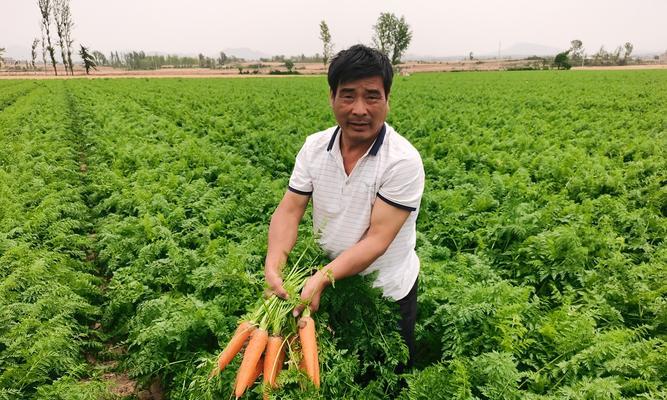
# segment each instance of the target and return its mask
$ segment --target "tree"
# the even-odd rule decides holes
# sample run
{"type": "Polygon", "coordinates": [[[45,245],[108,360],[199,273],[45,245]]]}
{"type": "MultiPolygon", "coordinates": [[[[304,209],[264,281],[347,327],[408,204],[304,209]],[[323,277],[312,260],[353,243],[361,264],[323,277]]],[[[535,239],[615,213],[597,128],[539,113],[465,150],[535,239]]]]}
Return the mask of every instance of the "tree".
{"type": "Polygon", "coordinates": [[[32,69],[36,71],[37,46],[38,47],[40,41],[39,38],[35,38],[31,46],[31,61],[32,69]]]}
{"type": "Polygon", "coordinates": [[[89,53],[88,49],[81,44],[80,47],[79,55],[80,55],[83,61],[87,76],[89,74],[89,70],[92,68],[97,71],[96,65],[97,66],[93,56],[89,53]]]}
{"type": "Polygon", "coordinates": [[[72,48],[73,40],[71,35],[74,24],[71,16],[69,0],[68,0],[63,3],[62,12],[62,17],[64,25],[64,33],[65,43],[67,51],[67,62],[69,66],[71,75],[74,75],[72,57],[72,48]]]}
{"type": "Polygon", "coordinates": [[[393,51],[391,60],[393,65],[400,63],[402,56],[409,45],[412,37],[412,33],[410,30],[409,26],[405,21],[403,15],[396,25],[396,30],[395,34],[394,39],[393,51]]]}
{"type": "Polygon", "coordinates": [[[604,64],[609,58],[610,57],[608,52],[604,49],[604,46],[601,46],[597,53],[596,52],[593,56],[593,64],[596,65],[604,64]]]}
{"type": "Polygon", "coordinates": [[[0,48],[0,68],[4,62],[3,56],[5,51],[5,48],[0,48]]]}
{"type": "Polygon", "coordinates": [[[323,64],[326,65],[333,55],[333,44],[331,41],[331,37],[330,32],[328,26],[323,19],[320,23],[320,38],[323,43],[323,64]]]}
{"type": "Polygon", "coordinates": [[[632,43],[628,42],[627,41],[624,45],[625,52],[624,57],[624,63],[628,61],[627,60],[630,56],[633,50],[633,46],[632,43]]]}
{"type": "Polygon", "coordinates": [[[617,65],[621,63],[621,56],[620,56],[623,51],[623,47],[622,46],[618,46],[615,51],[611,54],[611,57],[613,64],[617,65]]]}
{"type": "Polygon", "coordinates": [[[375,47],[389,57],[393,65],[398,64],[402,56],[409,45],[412,37],[412,33],[409,26],[402,15],[400,19],[392,13],[381,13],[376,23],[373,27],[375,33],[372,40],[375,47]]]}
{"type": "Polygon", "coordinates": [[[46,54],[46,41],[45,36],[44,29],[43,25],[40,25],[41,37],[41,43],[40,41],[41,47],[41,51],[42,59],[44,67],[44,71],[46,74],[47,69],[46,54]]]}
{"type": "Polygon", "coordinates": [[[292,69],[294,68],[294,63],[292,60],[288,59],[284,62],[286,69],[287,67],[288,73],[292,73],[292,69]]]}
{"type": "Polygon", "coordinates": [[[226,63],[226,62],[228,59],[227,55],[223,52],[221,51],[219,55],[218,60],[217,60],[219,65],[221,66],[226,63]]]}
{"type": "Polygon", "coordinates": [[[469,60],[473,61],[472,60],[474,59],[474,57],[472,50],[469,54],[469,60]]]}
{"type": "Polygon", "coordinates": [[[554,60],[554,64],[560,71],[560,69],[564,69],[568,70],[571,68],[571,64],[569,62],[568,55],[570,51],[569,49],[568,51],[562,52],[556,55],[555,59],[554,60]]]}
{"type": "Polygon", "coordinates": [[[583,57],[583,42],[580,40],[576,39],[571,41],[571,44],[570,51],[572,55],[572,60],[577,62],[577,64],[580,60],[581,62],[582,67],[584,62],[583,57]]]}
{"type": "Polygon", "coordinates": [[[98,66],[103,65],[101,66],[106,66],[108,65],[108,61],[106,57],[102,52],[95,50],[91,52],[98,66]]]}
{"type": "Polygon", "coordinates": [[[55,50],[52,45],[50,36],[51,14],[52,5],[51,0],[38,0],[38,5],[40,9],[42,27],[43,27],[46,34],[47,42],[47,46],[46,48],[50,56],[50,57],[55,75],[57,76],[57,72],[55,56],[55,50]]]}
{"type": "Polygon", "coordinates": [[[52,9],[53,17],[56,27],[56,31],[59,39],[57,43],[61,50],[61,56],[65,69],[66,75],[68,70],[68,62],[66,54],[65,23],[64,24],[63,10],[65,6],[70,0],[53,0],[53,5],[52,9]]]}
{"type": "Polygon", "coordinates": [[[114,66],[119,67],[123,66],[123,62],[120,57],[117,50],[116,52],[115,50],[115,64],[111,66],[114,66]]]}

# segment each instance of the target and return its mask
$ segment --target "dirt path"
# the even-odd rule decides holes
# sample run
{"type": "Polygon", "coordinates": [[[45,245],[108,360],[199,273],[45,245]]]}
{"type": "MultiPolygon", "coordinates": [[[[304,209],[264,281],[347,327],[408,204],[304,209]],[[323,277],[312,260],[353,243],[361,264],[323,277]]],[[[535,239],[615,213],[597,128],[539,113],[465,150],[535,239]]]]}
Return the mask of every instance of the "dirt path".
{"type": "MultiPolygon", "coordinates": [[[[268,73],[273,70],[285,70],[281,63],[262,63],[257,73],[252,73],[256,70],[250,67],[252,64],[244,65],[243,74],[239,74],[238,68],[217,69],[195,68],[184,68],[180,69],[170,68],[155,70],[139,70],[131,71],[106,67],[101,67],[96,71],[92,71],[90,75],[86,75],[84,71],[75,69],[75,76],[60,75],[56,76],[39,72],[16,72],[0,71],[0,79],[61,79],[84,78],[94,79],[99,78],[235,78],[269,77],[278,78],[298,76],[303,77],[326,75],[326,67],[321,64],[296,64],[295,69],[300,75],[272,75],[268,73]]],[[[436,62],[407,62],[400,65],[401,73],[471,71],[493,71],[517,68],[531,64],[529,60],[464,60],[460,61],[436,62]]],[[[582,67],[573,67],[572,70],[628,70],[667,69],[667,64],[643,64],[641,65],[582,67]]]]}

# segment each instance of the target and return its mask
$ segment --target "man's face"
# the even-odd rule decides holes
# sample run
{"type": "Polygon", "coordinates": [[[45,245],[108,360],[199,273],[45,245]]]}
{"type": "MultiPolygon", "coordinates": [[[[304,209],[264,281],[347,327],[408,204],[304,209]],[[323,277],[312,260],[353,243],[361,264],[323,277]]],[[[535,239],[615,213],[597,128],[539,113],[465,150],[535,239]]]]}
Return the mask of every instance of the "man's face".
{"type": "Polygon", "coordinates": [[[385,95],[382,77],[376,76],[339,84],[336,93],[331,92],[331,104],[336,119],[346,138],[355,143],[365,142],[374,140],[385,120],[389,109],[388,100],[385,95]]]}

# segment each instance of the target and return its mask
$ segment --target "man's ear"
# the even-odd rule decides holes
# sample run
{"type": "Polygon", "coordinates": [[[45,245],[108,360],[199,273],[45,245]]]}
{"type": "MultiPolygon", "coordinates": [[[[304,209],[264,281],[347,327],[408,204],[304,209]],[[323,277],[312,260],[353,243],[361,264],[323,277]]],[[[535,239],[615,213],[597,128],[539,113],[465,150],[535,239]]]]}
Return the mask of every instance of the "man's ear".
{"type": "Polygon", "coordinates": [[[330,96],[329,98],[330,104],[333,108],[333,104],[335,97],[334,91],[330,89],[330,96]]]}

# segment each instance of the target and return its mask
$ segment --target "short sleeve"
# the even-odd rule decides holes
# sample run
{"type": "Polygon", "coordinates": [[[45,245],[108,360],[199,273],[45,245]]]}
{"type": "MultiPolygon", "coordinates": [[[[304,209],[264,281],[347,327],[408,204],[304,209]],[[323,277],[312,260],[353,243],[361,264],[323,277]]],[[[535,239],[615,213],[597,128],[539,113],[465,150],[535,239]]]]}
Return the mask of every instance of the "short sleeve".
{"type": "Polygon", "coordinates": [[[294,167],[288,185],[288,189],[293,192],[302,195],[311,195],[313,190],[312,180],[310,173],[311,169],[309,165],[307,153],[308,153],[308,141],[302,146],[302,147],[297,155],[294,167]]]}
{"type": "Polygon", "coordinates": [[[385,174],[378,192],[378,197],[393,206],[410,211],[416,211],[419,207],[424,187],[424,178],[425,176],[422,162],[420,157],[417,155],[410,158],[400,160],[391,166],[385,174]]]}

